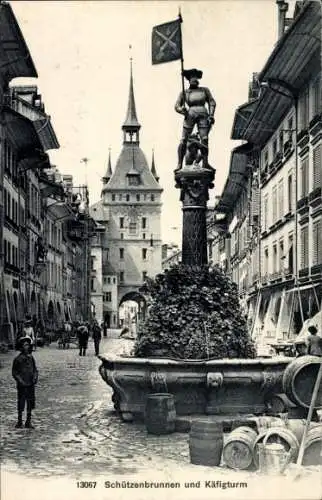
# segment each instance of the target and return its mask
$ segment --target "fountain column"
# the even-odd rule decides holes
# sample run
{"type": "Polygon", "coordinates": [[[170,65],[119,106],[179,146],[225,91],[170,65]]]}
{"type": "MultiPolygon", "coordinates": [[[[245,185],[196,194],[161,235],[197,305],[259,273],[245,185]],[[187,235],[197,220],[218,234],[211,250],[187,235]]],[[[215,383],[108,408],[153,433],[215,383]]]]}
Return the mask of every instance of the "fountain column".
{"type": "Polygon", "coordinates": [[[209,189],[214,187],[215,170],[211,168],[204,168],[200,166],[190,165],[185,165],[182,169],[175,171],[176,188],[181,190],[180,200],[182,203],[183,219],[182,238],[182,264],[192,266],[201,266],[206,265],[208,261],[207,252],[207,231],[206,220],[207,202],[209,198],[209,189]]]}

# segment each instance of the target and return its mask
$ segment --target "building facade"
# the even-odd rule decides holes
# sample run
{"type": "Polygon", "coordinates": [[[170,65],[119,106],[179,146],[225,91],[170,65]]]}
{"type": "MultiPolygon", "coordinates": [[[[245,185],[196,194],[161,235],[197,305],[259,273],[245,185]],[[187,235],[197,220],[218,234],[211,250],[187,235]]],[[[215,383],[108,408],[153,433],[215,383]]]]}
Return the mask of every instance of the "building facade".
{"type": "Polygon", "coordinates": [[[153,155],[150,168],[140,145],[140,125],[138,121],[135,104],[132,72],[131,68],[129,98],[126,118],[122,128],[124,137],[122,150],[113,171],[109,155],[107,171],[103,179],[103,187],[100,201],[91,207],[91,215],[100,225],[105,227],[105,231],[97,235],[97,243],[92,246],[93,275],[91,295],[91,299],[99,320],[105,322],[108,327],[117,327],[119,323],[119,308],[126,300],[133,300],[139,303],[139,319],[144,313],[144,299],[139,291],[147,276],[154,277],[161,269],[161,192],[153,155]]]}
{"type": "Polygon", "coordinates": [[[88,210],[88,192],[85,186],[81,195],[78,188],[65,185],[59,170],[51,165],[47,151],[59,148],[58,140],[37,88],[33,85],[9,86],[11,80],[17,77],[37,77],[37,73],[10,5],[1,1],[0,6],[0,72],[1,76],[0,167],[0,343],[12,346],[20,333],[27,314],[31,316],[35,324],[40,321],[47,330],[58,330],[64,321],[89,317],[89,239],[93,228],[88,210]]]}
{"type": "Polygon", "coordinates": [[[279,10],[279,40],[261,72],[256,74],[250,87],[249,101],[236,110],[231,139],[246,141],[232,152],[229,175],[216,211],[223,214],[226,221],[226,229],[215,238],[214,259],[218,261],[220,249],[224,249],[233,280],[238,284],[240,296],[248,312],[250,328],[258,342],[267,343],[291,338],[298,333],[306,320],[313,317],[321,310],[322,272],[321,226],[322,206],[321,190],[322,168],[321,150],[322,146],[321,49],[321,6],[317,1],[296,2],[294,17],[285,23],[285,2],[277,2],[279,10]]]}

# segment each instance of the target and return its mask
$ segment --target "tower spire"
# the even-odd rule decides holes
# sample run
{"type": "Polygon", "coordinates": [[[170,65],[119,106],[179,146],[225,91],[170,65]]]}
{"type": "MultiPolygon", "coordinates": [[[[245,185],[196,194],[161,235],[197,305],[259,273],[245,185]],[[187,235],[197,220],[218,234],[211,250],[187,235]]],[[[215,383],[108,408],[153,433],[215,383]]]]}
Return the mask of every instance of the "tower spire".
{"type": "Polygon", "coordinates": [[[159,182],[159,177],[156,170],[155,163],[154,149],[152,149],[152,154],[151,171],[152,175],[153,175],[157,182],[159,182]]]}
{"type": "Polygon", "coordinates": [[[123,124],[122,129],[124,133],[124,142],[139,142],[139,131],[141,126],[138,121],[136,109],[134,93],[133,76],[133,61],[131,56],[130,58],[130,79],[129,94],[127,112],[125,120],[123,124]]]}
{"type": "Polygon", "coordinates": [[[113,172],[112,173],[111,160],[111,148],[109,148],[108,164],[106,173],[104,177],[103,178],[103,183],[106,184],[107,184],[112,176],[113,172]]]}

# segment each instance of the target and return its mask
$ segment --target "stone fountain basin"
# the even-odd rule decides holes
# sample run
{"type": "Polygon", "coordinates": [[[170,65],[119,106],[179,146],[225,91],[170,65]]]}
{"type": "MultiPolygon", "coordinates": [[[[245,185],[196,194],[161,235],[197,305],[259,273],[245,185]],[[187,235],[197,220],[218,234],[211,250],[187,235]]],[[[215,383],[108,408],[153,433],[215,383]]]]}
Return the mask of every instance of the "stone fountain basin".
{"type": "Polygon", "coordinates": [[[274,393],[282,393],[282,378],[284,370],[290,362],[291,358],[278,357],[269,359],[233,359],[193,361],[177,361],[170,359],[124,357],[107,355],[98,356],[102,362],[99,371],[103,379],[114,391],[112,398],[115,408],[125,421],[135,420],[140,421],[144,420],[145,409],[147,396],[152,393],[168,392],[174,395],[177,415],[263,414],[266,409],[265,401],[274,393]]]}

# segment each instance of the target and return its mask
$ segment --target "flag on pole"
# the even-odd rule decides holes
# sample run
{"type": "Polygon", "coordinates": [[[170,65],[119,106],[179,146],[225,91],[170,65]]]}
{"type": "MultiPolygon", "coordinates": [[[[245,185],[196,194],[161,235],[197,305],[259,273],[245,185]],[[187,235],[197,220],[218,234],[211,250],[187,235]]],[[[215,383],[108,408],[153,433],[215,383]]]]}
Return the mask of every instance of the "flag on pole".
{"type": "Polygon", "coordinates": [[[180,16],[177,20],[165,23],[154,27],[152,31],[152,65],[169,62],[180,59],[182,59],[181,17],[180,16]]]}

